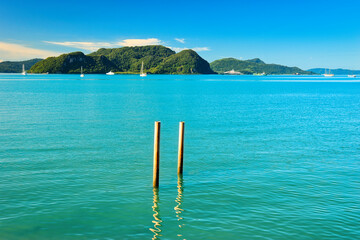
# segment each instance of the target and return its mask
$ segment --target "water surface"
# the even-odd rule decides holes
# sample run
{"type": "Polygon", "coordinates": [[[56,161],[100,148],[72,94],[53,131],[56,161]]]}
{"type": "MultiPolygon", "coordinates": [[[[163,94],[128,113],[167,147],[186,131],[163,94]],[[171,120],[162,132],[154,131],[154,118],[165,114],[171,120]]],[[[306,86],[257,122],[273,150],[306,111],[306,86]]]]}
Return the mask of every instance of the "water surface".
{"type": "Polygon", "coordinates": [[[358,80],[344,77],[325,78],[320,76],[184,76],[152,75],[142,79],[134,75],[86,75],[83,80],[77,75],[11,75],[1,74],[0,79],[0,239],[197,239],[359,239],[360,197],[360,84],[358,80]],[[154,121],[161,121],[160,191],[152,191],[152,158],[154,121]],[[183,179],[176,175],[178,126],[179,121],[185,121],[185,150],[183,179]]]}

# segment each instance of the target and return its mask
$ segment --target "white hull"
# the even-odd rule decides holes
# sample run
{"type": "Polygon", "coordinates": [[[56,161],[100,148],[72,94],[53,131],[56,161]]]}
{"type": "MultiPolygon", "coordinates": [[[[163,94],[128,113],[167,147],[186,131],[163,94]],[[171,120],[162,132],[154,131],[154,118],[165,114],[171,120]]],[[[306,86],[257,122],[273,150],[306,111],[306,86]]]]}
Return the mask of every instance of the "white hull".
{"type": "Polygon", "coordinates": [[[107,73],[105,74],[107,75],[113,75],[115,74],[111,71],[107,73]]]}
{"type": "Polygon", "coordinates": [[[23,75],[27,75],[27,73],[25,72],[20,73],[23,75]]]}
{"type": "Polygon", "coordinates": [[[81,74],[80,77],[84,77],[84,74],[81,74]]]}
{"type": "Polygon", "coordinates": [[[333,74],[323,74],[323,76],[328,77],[333,77],[335,75],[333,74]]]}
{"type": "Polygon", "coordinates": [[[140,73],[140,77],[146,77],[147,76],[146,72],[144,72],[143,68],[144,70],[144,63],[142,62],[140,73]]]}

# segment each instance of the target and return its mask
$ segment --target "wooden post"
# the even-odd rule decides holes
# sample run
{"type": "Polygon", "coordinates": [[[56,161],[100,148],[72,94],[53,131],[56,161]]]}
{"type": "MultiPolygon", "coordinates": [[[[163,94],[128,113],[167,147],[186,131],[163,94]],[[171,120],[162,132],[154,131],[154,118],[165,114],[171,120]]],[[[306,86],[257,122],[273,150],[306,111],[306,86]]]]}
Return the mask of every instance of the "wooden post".
{"type": "Polygon", "coordinates": [[[180,122],[179,125],[179,137],[178,154],[178,175],[182,175],[183,173],[183,161],[184,143],[184,122],[180,122]]]}
{"type": "Polygon", "coordinates": [[[153,186],[154,188],[158,188],[159,186],[159,176],[160,154],[160,122],[158,121],[155,122],[154,137],[154,155],[153,162],[154,160],[153,167],[153,186]]]}

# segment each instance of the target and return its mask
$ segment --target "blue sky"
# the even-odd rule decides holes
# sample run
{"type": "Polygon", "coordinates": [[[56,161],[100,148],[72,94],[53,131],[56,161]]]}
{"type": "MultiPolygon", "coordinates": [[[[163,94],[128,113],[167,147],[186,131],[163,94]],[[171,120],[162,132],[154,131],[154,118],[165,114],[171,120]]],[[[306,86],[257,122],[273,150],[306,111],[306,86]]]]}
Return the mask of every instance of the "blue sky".
{"type": "Polygon", "coordinates": [[[81,51],[88,53],[100,47],[115,47],[154,44],[161,44],[172,48],[177,51],[186,48],[196,49],[203,58],[210,61],[226,57],[245,59],[258,57],[269,63],[276,63],[291,66],[298,66],[304,69],[316,67],[360,69],[360,0],[326,1],[307,0],[269,1],[262,0],[216,1],[118,1],[67,1],[34,1],[1,0],[0,5],[0,60],[21,60],[36,57],[45,57],[73,51],[81,51]]]}

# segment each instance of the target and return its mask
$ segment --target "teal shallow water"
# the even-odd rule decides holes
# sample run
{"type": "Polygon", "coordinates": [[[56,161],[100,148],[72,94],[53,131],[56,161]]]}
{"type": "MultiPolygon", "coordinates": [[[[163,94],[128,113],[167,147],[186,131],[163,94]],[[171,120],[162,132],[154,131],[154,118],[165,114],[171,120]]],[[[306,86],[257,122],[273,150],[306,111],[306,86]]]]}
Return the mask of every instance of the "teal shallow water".
{"type": "Polygon", "coordinates": [[[149,76],[143,80],[136,76],[86,75],[82,81],[77,75],[0,75],[0,239],[231,239],[359,239],[360,197],[360,82],[343,77],[337,77],[326,80],[322,77],[266,76],[149,76]],[[158,194],[152,190],[152,157],[154,121],[162,121],[160,187],[158,194]],[[178,121],[186,121],[185,142],[184,179],[176,177],[178,121]]]}

